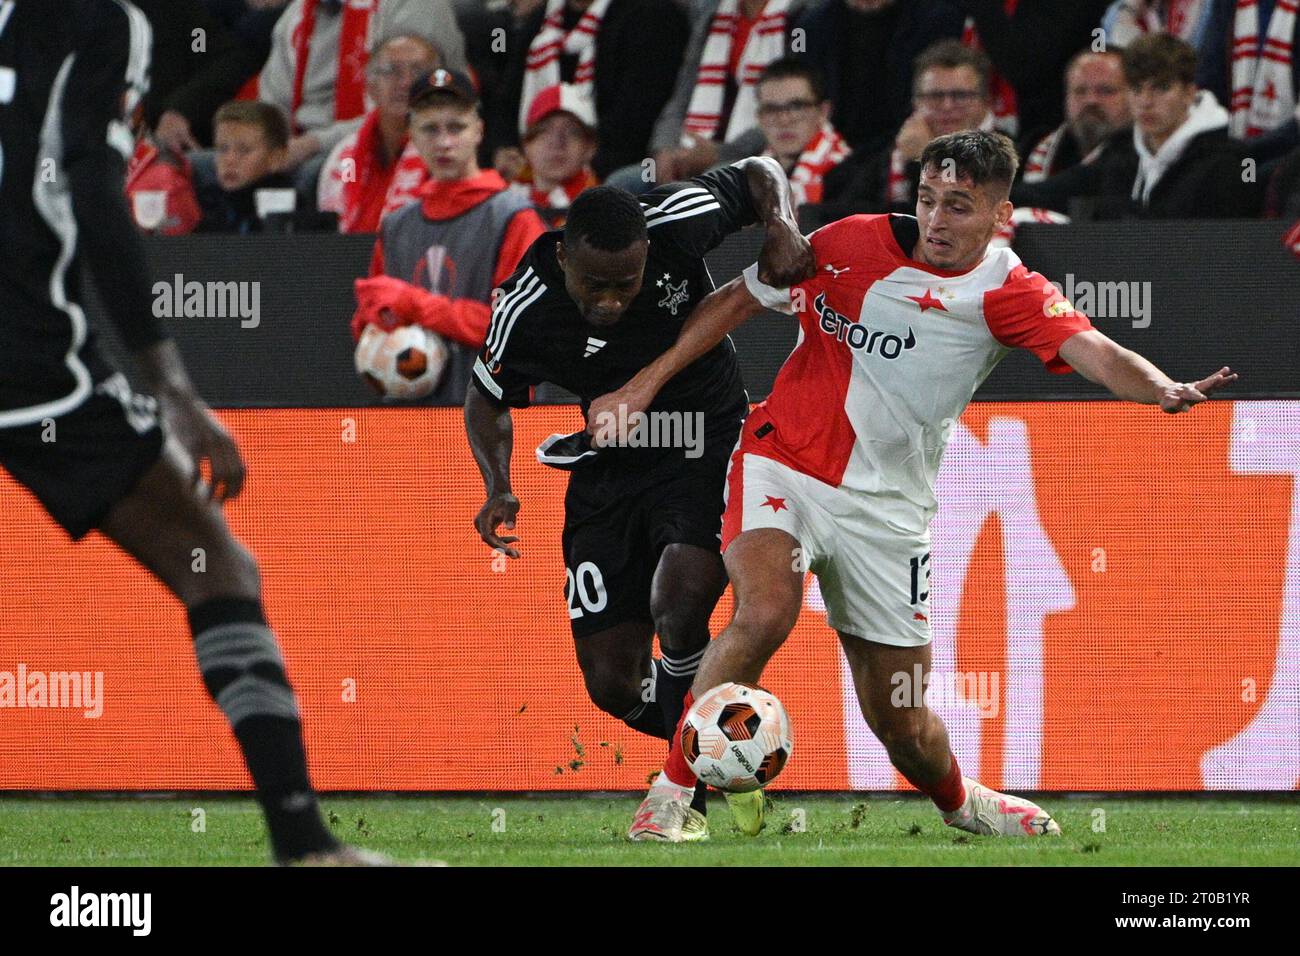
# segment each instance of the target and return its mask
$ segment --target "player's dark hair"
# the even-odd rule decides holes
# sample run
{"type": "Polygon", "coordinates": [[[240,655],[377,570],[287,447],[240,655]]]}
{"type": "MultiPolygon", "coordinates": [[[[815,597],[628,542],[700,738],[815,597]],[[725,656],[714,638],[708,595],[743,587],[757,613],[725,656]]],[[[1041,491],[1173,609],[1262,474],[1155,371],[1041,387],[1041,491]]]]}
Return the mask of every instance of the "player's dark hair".
{"type": "Polygon", "coordinates": [[[956,179],[969,177],[976,186],[991,184],[999,186],[1003,193],[1008,193],[1019,166],[1019,159],[1015,146],[1009,138],[1001,133],[975,130],[958,132],[934,138],[924,149],[919,160],[923,171],[933,166],[941,173],[949,169],[956,179]]]}
{"type": "Polygon", "coordinates": [[[815,101],[821,103],[826,99],[825,84],[821,71],[813,65],[794,57],[786,57],[774,61],[765,68],[757,81],[758,85],[771,81],[786,79],[802,79],[808,83],[815,101]]]}
{"type": "Polygon", "coordinates": [[[289,128],[287,120],[279,108],[265,102],[250,100],[234,100],[224,104],[215,112],[213,120],[213,129],[225,122],[246,124],[257,127],[261,130],[269,146],[274,149],[286,147],[289,141],[289,128]]]}
{"type": "Polygon", "coordinates": [[[647,239],[645,216],[637,199],[627,191],[612,186],[597,186],[582,192],[570,206],[564,229],[564,241],[566,248],[572,249],[583,239],[594,249],[610,252],[625,250],[635,242],[647,239]]]}
{"type": "Polygon", "coordinates": [[[1122,64],[1125,82],[1130,88],[1136,88],[1148,80],[1160,85],[1195,83],[1197,60],[1196,50],[1185,42],[1168,34],[1157,33],[1141,36],[1123,51],[1122,64]]]}
{"type": "Polygon", "coordinates": [[[923,75],[928,69],[939,68],[954,69],[964,66],[969,67],[977,73],[983,93],[986,97],[990,91],[992,67],[991,61],[985,53],[967,46],[956,39],[949,38],[934,43],[921,52],[914,61],[913,74],[913,91],[918,90],[923,75]]]}

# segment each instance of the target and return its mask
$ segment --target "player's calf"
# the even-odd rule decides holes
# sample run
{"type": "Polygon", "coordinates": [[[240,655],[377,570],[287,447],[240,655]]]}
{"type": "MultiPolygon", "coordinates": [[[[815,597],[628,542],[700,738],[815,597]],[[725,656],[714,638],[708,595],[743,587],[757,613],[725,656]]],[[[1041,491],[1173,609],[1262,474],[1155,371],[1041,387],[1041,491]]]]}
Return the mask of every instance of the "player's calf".
{"type": "Polygon", "coordinates": [[[276,859],[286,861],[337,848],[338,844],[325,827],[309,780],[296,698],[287,678],[280,648],[265,620],[260,602],[242,597],[211,599],[187,610],[200,672],[209,694],[225,714],[244,755],[266,818],[276,859]]]}

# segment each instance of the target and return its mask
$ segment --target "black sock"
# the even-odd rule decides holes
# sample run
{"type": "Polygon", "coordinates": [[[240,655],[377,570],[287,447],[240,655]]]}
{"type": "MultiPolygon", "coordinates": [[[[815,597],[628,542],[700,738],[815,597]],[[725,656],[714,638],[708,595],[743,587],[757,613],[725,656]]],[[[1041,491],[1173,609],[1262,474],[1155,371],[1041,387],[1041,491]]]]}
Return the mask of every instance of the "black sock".
{"type": "Polygon", "coordinates": [[[660,672],[657,661],[652,659],[648,685],[643,692],[642,700],[635,708],[621,717],[624,722],[637,731],[659,739],[668,740],[668,734],[663,725],[662,713],[657,702],[658,683],[660,672]]]}
{"type": "Polygon", "coordinates": [[[691,687],[700,661],[706,648],[701,648],[697,651],[678,658],[664,653],[658,664],[656,691],[664,725],[670,738],[682,718],[684,697],[691,687]]]}
{"type": "Polygon", "coordinates": [[[209,693],[227,715],[255,785],[257,798],[264,811],[276,860],[284,861],[339,846],[323,822],[309,779],[296,702],[286,677],[278,646],[266,623],[259,601],[243,598],[218,598],[189,609],[189,620],[201,673],[209,693]]]}
{"type": "MultiPolygon", "coordinates": [[[[682,719],[684,699],[693,682],[697,668],[706,648],[702,647],[698,651],[679,657],[672,656],[665,651],[658,663],[657,694],[666,733],[669,740],[682,719]]],[[[700,781],[697,785],[691,804],[692,808],[702,813],[708,812],[706,803],[707,785],[700,781]]]]}

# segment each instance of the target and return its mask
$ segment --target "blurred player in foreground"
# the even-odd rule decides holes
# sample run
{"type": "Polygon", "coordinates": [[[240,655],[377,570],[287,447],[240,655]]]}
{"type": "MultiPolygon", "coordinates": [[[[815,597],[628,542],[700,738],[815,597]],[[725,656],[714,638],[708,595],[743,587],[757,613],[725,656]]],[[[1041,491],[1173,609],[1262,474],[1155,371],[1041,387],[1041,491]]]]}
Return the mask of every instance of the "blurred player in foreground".
{"type": "MultiPolygon", "coordinates": [[[[767,232],[758,267],[768,281],[786,285],[812,274],[812,249],[795,224],[786,177],[774,159],[751,158],[684,182],[666,184],[639,198],[612,187],[594,187],[573,201],[564,230],[546,233],[535,241],[499,294],[465,405],[468,439],[485,482],[488,499],[474,521],[484,543],[517,559],[516,536],[501,536],[500,525],[512,530],[521,504],[511,491],[512,408],[529,405],[532,386],[549,381],[577,395],[583,405],[617,387],[674,344],[688,315],[713,288],[703,257],[729,234],[759,220],[767,232]]],[[[584,432],[547,439],[536,451],[539,461],[570,471],[562,541],[566,570],[566,597],[578,662],[593,703],[639,731],[665,740],[679,723],[685,696],[709,640],[709,618],[727,582],[719,550],[723,479],[748,405],[732,343],[720,335],[680,367],[643,420],[586,418],[592,428],[628,439],[622,447],[593,448],[584,432]],[[662,657],[651,658],[654,634],[658,634],[662,657]]],[[[679,839],[704,839],[708,833],[702,786],[693,807],[688,793],[679,839]]],[[[742,829],[758,826],[762,793],[730,797],[731,811],[742,829]]]]}
{"type": "MultiPolygon", "coordinates": [[[[970,130],[936,138],[923,151],[917,215],[855,215],[830,224],[810,236],[817,262],[815,277],[784,290],[762,280],[753,266],[700,304],[675,345],[617,392],[591,402],[591,417],[646,407],[675,373],[765,306],[798,317],[801,339],[779,372],[769,399],[749,417],[728,471],[722,547],[737,601],[732,622],[706,651],[684,707],[710,688],[729,681],[757,684],[768,660],[788,637],[801,609],[805,567],[817,575],[828,613],[850,666],[864,718],[902,776],[935,802],[947,824],[972,833],[1008,836],[1060,834],[1059,826],[1046,811],[1024,799],[997,793],[962,775],[940,718],[926,707],[920,691],[901,707],[891,703],[895,675],[930,670],[929,523],[936,509],[934,482],[949,431],[994,365],[1014,348],[1030,349],[1053,372],[1076,370],[1122,399],[1182,412],[1236,378],[1226,367],[1195,384],[1173,382],[1147,360],[1104,337],[1041,275],[1029,272],[1010,249],[989,250],[989,242],[1013,212],[1007,195],[1019,162],[1012,143],[1000,134],[970,130]]],[[[668,761],[633,820],[630,839],[679,842],[695,778],[682,753],[679,733],[672,736],[668,761]]]]}
{"type": "Polygon", "coordinates": [[[125,121],[146,91],[151,37],[145,16],[124,0],[0,0],[0,248],[0,465],[29,490],[74,540],[97,528],[157,577],[185,606],[205,686],[232,725],[264,811],[275,858],[281,863],[368,864],[387,862],[377,855],[339,845],[323,823],[308,774],[296,699],[286,677],[279,647],[263,616],[258,566],[226,526],[220,503],[239,494],[245,473],[237,448],[193,389],[176,347],[155,319],[142,246],[124,199],[124,160],[133,146],[125,121]],[[77,297],[83,255],[108,311],[139,364],[154,398],[133,393],[125,377],[102,358],[77,297]],[[204,573],[191,570],[192,553],[201,548],[207,559],[204,573]],[[199,475],[203,460],[210,462],[210,483],[199,475]]]}

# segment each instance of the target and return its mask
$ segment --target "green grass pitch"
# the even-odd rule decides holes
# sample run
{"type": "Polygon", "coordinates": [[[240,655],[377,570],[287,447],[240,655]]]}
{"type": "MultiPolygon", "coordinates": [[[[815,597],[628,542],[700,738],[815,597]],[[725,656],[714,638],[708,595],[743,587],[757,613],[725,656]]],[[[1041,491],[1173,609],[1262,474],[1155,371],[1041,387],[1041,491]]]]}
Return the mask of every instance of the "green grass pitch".
{"type": "MultiPolygon", "coordinates": [[[[327,796],[321,800],[336,836],[408,861],[439,859],[454,865],[809,865],[1300,866],[1300,802],[1292,798],[1131,798],[1094,795],[1048,795],[1039,801],[1054,813],[1065,833],[1061,839],[1005,840],[968,836],[945,828],[929,803],[917,797],[780,794],[773,797],[766,830],[757,838],[748,839],[732,828],[725,802],[718,796],[710,798],[711,841],[679,846],[629,844],[623,835],[638,801],[637,795],[603,794],[592,796],[327,796]]],[[[0,866],[180,865],[262,865],[269,859],[260,811],[249,797],[197,795],[157,798],[117,797],[44,798],[12,795],[0,798],[0,866]]]]}

